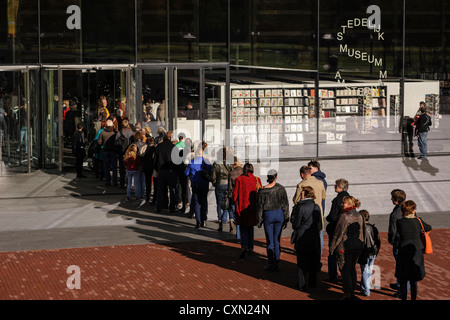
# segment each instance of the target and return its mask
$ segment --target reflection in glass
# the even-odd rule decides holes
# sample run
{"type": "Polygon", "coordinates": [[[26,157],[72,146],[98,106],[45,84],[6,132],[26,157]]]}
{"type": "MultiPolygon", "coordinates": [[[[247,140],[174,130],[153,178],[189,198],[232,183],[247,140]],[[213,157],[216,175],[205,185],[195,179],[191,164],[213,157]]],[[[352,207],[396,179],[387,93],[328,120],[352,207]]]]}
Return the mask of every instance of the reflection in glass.
{"type": "Polygon", "coordinates": [[[0,140],[1,144],[0,157],[2,162],[1,167],[1,175],[6,175],[10,172],[29,172],[38,167],[38,150],[37,146],[38,140],[38,118],[37,87],[36,83],[37,79],[37,69],[33,70],[9,71],[0,71],[0,140]]]}

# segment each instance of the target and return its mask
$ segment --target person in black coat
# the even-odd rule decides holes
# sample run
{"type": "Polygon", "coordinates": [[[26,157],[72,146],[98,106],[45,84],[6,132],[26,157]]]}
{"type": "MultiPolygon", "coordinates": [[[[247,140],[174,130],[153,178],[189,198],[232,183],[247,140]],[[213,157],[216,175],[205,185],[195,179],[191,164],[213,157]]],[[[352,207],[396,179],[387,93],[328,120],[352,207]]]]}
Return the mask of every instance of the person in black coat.
{"type": "Polygon", "coordinates": [[[296,250],[298,273],[298,289],[304,291],[308,290],[308,287],[314,288],[317,283],[317,273],[320,267],[320,230],[322,230],[322,225],[321,208],[314,202],[315,196],[312,187],[306,186],[302,190],[301,199],[294,207],[290,220],[292,224],[293,232],[291,238],[291,242],[296,250]]]}
{"type": "Polygon", "coordinates": [[[421,219],[415,216],[416,208],[414,201],[409,200],[402,203],[401,208],[403,214],[403,218],[397,221],[397,230],[399,237],[399,247],[398,258],[396,266],[395,276],[399,279],[400,285],[400,296],[402,300],[407,300],[408,290],[408,280],[411,293],[411,300],[416,300],[417,296],[417,282],[423,280],[425,276],[425,271],[423,251],[424,247],[421,238],[422,225],[419,220],[420,219],[426,232],[431,231],[432,227],[421,219]]]}
{"type": "MultiPolygon", "coordinates": [[[[396,262],[398,258],[398,254],[399,238],[397,230],[397,221],[403,218],[403,214],[401,209],[401,205],[406,199],[406,194],[403,190],[399,189],[395,189],[391,191],[391,200],[394,205],[393,211],[391,212],[389,217],[388,236],[388,241],[393,247],[393,255],[396,262]]],[[[390,285],[391,288],[398,291],[394,295],[394,297],[399,298],[400,296],[400,284],[398,278],[396,283],[390,285]]]]}
{"type": "MultiPolygon", "coordinates": [[[[328,223],[326,227],[326,231],[329,237],[328,246],[330,247],[331,240],[333,236],[336,225],[340,215],[342,213],[343,199],[345,196],[349,196],[348,190],[349,184],[347,180],[341,178],[335,181],[334,189],[337,195],[332,201],[331,209],[326,219],[328,223]]],[[[335,252],[329,252],[328,259],[328,273],[330,282],[337,283],[338,277],[336,254],[335,252]]]]}
{"type": "Polygon", "coordinates": [[[177,181],[176,176],[175,165],[172,160],[172,149],[175,147],[171,140],[173,132],[169,130],[165,135],[162,141],[156,147],[154,168],[157,172],[158,184],[156,207],[156,212],[161,212],[162,208],[166,206],[164,194],[167,194],[167,188],[169,188],[170,199],[169,200],[169,209],[172,213],[176,212],[177,199],[176,190],[176,185],[177,181]]]}
{"type": "Polygon", "coordinates": [[[85,144],[85,138],[84,133],[83,131],[84,127],[82,123],[78,123],[77,125],[77,129],[73,135],[72,140],[72,152],[76,159],[76,164],[77,178],[83,178],[85,177],[82,173],[83,162],[86,155],[85,144]]]}
{"type": "Polygon", "coordinates": [[[152,184],[154,167],[154,157],[156,148],[154,144],[154,138],[150,136],[147,140],[148,145],[145,152],[143,159],[143,171],[145,175],[145,183],[146,189],[145,187],[146,197],[146,202],[150,202],[150,196],[152,188],[152,184]]]}

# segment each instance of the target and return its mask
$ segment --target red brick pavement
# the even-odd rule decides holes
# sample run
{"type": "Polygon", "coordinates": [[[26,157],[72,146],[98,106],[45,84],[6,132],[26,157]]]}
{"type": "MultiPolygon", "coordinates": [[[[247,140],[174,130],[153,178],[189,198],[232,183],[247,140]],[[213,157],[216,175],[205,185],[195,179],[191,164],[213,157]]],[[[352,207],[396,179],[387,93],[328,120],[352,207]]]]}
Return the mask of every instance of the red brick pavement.
{"type": "MultiPolygon", "coordinates": [[[[270,272],[263,270],[266,262],[265,256],[264,239],[257,239],[256,254],[245,261],[237,259],[240,249],[238,243],[220,241],[120,246],[9,252],[0,252],[0,300],[102,300],[260,300],[336,300],[342,296],[341,286],[323,281],[308,294],[291,288],[296,279],[296,260],[288,237],[283,237],[282,242],[283,252],[280,272],[270,272]],[[67,268],[73,264],[80,268],[81,289],[68,289],[67,280],[73,273],[67,273],[67,268]]],[[[446,300],[450,298],[450,273],[448,268],[450,229],[432,230],[432,239],[435,252],[425,257],[426,275],[425,279],[419,283],[418,300],[446,300]]],[[[381,233],[382,247],[375,263],[381,270],[381,289],[373,290],[369,298],[358,296],[363,300],[394,300],[389,284],[394,282],[394,262],[390,246],[387,242],[387,233],[381,233]]],[[[327,245],[322,255],[323,271],[327,271],[327,245]]],[[[320,277],[324,281],[327,276],[325,272],[321,272],[320,277]]]]}

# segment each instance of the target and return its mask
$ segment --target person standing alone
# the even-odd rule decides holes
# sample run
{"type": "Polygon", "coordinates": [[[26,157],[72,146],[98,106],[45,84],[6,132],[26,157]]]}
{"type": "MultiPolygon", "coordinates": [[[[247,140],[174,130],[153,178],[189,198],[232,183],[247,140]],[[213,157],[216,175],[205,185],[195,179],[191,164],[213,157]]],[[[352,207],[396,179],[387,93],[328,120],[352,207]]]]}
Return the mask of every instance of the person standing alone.
{"type": "Polygon", "coordinates": [[[418,117],[416,124],[416,135],[418,138],[418,144],[420,152],[418,159],[423,159],[427,158],[427,137],[430,130],[430,126],[432,125],[432,121],[430,117],[427,112],[427,108],[425,102],[420,102],[420,109],[421,113],[418,117]]]}

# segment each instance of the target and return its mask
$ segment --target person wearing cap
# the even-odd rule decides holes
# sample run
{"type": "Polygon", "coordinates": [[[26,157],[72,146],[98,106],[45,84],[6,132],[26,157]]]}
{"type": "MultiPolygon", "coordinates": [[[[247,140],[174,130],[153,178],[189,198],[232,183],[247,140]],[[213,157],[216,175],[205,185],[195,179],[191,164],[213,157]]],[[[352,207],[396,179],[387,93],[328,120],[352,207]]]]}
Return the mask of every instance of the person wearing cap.
{"type": "Polygon", "coordinates": [[[281,237],[282,229],[286,228],[289,217],[289,202],[285,188],[281,184],[277,183],[277,170],[270,169],[267,175],[267,180],[268,184],[260,189],[258,193],[257,210],[257,225],[260,229],[263,224],[267,243],[267,247],[268,265],[265,269],[272,271],[278,271],[281,251],[280,239],[281,237]]]}

